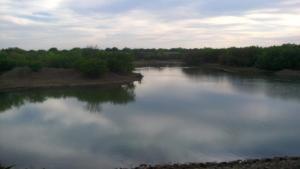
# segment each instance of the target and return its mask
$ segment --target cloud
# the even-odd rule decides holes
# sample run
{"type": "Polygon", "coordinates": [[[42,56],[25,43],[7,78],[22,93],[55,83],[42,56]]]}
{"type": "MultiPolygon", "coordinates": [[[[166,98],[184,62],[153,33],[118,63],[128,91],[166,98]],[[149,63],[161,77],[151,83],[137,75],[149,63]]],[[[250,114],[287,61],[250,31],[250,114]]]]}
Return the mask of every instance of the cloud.
{"type": "Polygon", "coordinates": [[[11,0],[1,0],[0,5],[0,48],[16,46],[28,49],[47,48],[54,46],[61,48],[84,47],[90,45],[97,45],[100,47],[109,47],[113,46],[122,47],[144,48],[161,47],[167,48],[176,47],[185,47],[189,48],[209,46],[216,47],[259,45],[265,46],[290,42],[299,43],[300,39],[300,26],[297,20],[300,16],[300,3],[296,0],[277,0],[273,1],[269,0],[247,0],[243,1],[233,0],[220,1],[214,0],[202,0],[198,1],[190,0],[155,0],[151,1],[141,0],[114,0],[110,1],[98,0],[89,0],[85,1],[73,0],[27,0],[23,1],[11,0]]]}

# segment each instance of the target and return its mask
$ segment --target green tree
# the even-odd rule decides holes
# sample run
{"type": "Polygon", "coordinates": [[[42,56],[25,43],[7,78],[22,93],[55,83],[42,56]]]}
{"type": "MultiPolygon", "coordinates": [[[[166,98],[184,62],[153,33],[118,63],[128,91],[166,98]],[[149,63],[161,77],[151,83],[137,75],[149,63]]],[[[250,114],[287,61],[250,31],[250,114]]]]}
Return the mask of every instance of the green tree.
{"type": "Polygon", "coordinates": [[[108,69],[106,64],[103,60],[95,59],[82,59],[79,64],[78,69],[81,72],[86,76],[88,77],[92,77],[93,78],[98,77],[102,75],[108,71],[108,69]]]}
{"type": "Polygon", "coordinates": [[[112,72],[119,73],[128,73],[132,71],[134,67],[132,63],[133,58],[132,57],[132,56],[126,53],[116,52],[114,52],[107,55],[108,63],[109,70],[112,72]]]}

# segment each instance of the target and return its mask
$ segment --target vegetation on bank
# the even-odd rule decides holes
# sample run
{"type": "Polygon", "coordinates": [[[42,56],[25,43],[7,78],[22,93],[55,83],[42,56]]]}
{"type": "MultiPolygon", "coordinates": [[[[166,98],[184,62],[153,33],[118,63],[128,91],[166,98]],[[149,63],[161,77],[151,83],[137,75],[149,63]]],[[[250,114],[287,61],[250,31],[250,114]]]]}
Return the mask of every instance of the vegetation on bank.
{"type": "Polygon", "coordinates": [[[206,63],[215,63],[223,65],[243,67],[256,67],[261,69],[274,71],[286,69],[300,70],[300,45],[286,44],[285,45],[279,46],[265,47],[267,48],[257,47],[234,48],[222,49],[215,49],[207,48],[188,52],[188,55],[184,59],[187,64],[192,65],[200,65],[206,63]]]}
{"type": "Polygon", "coordinates": [[[210,48],[194,49],[172,48],[174,49],[132,49],[126,48],[122,49],[114,48],[101,49],[91,48],[76,48],[69,50],[59,50],[55,48],[52,48],[48,50],[26,51],[18,48],[0,49],[0,72],[8,71],[16,67],[28,67],[33,71],[39,71],[42,67],[63,68],[72,68],[78,70],[87,76],[92,77],[97,77],[107,72],[126,73],[133,71],[133,60],[165,60],[183,60],[187,65],[198,66],[202,64],[211,63],[231,66],[244,67],[256,67],[262,69],[275,71],[285,69],[300,70],[300,45],[292,44],[285,44],[280,46],[263,47],[251,46],[253,47],[235,48],[236,47],[228,48],[214,49],[210,48]]]}
{"type": "Polygon", "coordinates": [[[192,66],[197,66],[208,63],[217,64],[236,67],[255,67],[261,69],[273,71],[284,70],[282,69],[300,70],[300,45],[292,44],[285,44],[280,46],[262,47],[255,46],[239,48],[234,47],[228,48],[212,49],[214,48],[190,49],[177,48],[169,49],[122,49],[132,54],[136,60],[183,60],[185,64],[192,66]]]}
{"type": "Polygon", "coordinates": [[[32,50],[28,51],[17,48],[9,48],[0,50],[0,72],[3,72],[11,70],[17,67],[29,67],[32,71],[36,72],[40,71],[44,67],[54,68],[58,68],[75,69],[90,77],[97,77],[102,75],[107,72],[122,73],[120,74],[132,72],[133,68],[133,64],[132,63],[133,57],[130,53],[126,52],[118,51],[110,51],[100,50],[92,48],[75,48],[71,50],[59,50],[55,48],[52,48],[48,50],[37,50],[39,51],[32,50]]]}
{"type": "Polygon", "coordinates": [[[292,44],[285,44],[280,46],[262,47],[254,46],[239,48],[234,47],[228,48],[212,49],[214,48],[190,49],[179,48],[167,49],[130,49],[126,48],[120,51],[125,51],[132,54],[135,60],[145,60],[143,61],[156,60],[164,61],[171,60],[183,60],[185,64],[192,66],[197,66],[208,63],[217,64],[236,67],[255,67],[261,69],[274,71],[286,69],[296,70],[300,70],[300,45],[292,44]]]}

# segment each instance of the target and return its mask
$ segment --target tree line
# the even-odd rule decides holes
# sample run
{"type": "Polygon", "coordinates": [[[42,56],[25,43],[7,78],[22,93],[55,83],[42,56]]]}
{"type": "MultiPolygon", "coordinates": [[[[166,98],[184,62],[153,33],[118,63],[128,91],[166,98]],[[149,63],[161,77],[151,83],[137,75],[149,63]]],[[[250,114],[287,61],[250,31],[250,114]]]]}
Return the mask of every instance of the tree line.
{"type": "MultiPolygon", "coordinates": [[[[209,63],[240,67],[256,67],[262,69],[275,71],[285,69],[300,70],[300,45],[292,44],[284,44],[280,46],[262,47],[254,46],[238,48],[236,47],[215,49],[211,48],[191,49],[178,48],[166,49],[133,49],[125,48],[118,51],[125,51],[131,53],[135,60],[183,60],[186,65],[193,66],[198,66],[209,63]]],[[[107,50],[119,50],[116,48],[112,49],[107,50]]]]}
{"type": "Polygon", "coordinates": [[[52,48],[48,50],[31,50],[27,51],[22,49],[16,48],[9,48],[0,50],[0,72],[10,71],[16,67],[29,67],[32,71],[36,72],[40,71],[44,67],[54,68],[58,68],[75,69],[81,72],[85,75],[91,77],[97,77],[102,75],[107,72],[122,73],[128,73],[132,71],[134,67],[132,62],[133,56],[128,52],[100,50],[92,48],[76,48],[69,50],[59,50],[55,48],[52,48]]]}
{"type": "Polygon", "coordinates": [[[43,67],[66,68],[72,68],[78,70],[87,76],[94,77],[102,75],[106,72],[127,73],[133,71],[133,60],[183,60],[187,65],[196,66],[209,63],[242,67],[255,67],[267,70],[278,70],[287,69],[300,70],[300,45],[292,44],[285,44],[280,46],[262,47],[253,46],[249,47],[237,48],[236,47],[215,49],[211,48],[193,49],[176,48],[168,49],[133,49],[127,48],[119,49],[115,47],[113,48],[102,49],[92,48],[76,48],[69,50],[59,50],[55,48],[52,48],[48,50],[30,50],[28,51],[17,48],[4,49],[0,50],[0,72],[6,71],[18,67],[27,66],[33,71],[38,71],[43,67]]]}
{"type": "Polygon", "coordinates": [[[164,60],[183,60],[187,65],[194,66],[198,66],[202,64],[210,63],[217,64],[240,67],[256,67],[262,69],[275,71],[285,69],[300,70],[300,45],[292,44],[284,44],[280,46],[262,47],[254,46],[239,48],[235,47],[215,49],[211,48],[193,49],[176,48],[170,49],[122,49],[132,54],[136,60],[151,60],[155,59],[164,60]]]}
{"type": "Polygon", "coordinates": [[[279,46],[265,47],[265,48],[253,46],[251,47],[238,48],[216,49],[207,48],[198,50],[190,50],[184,58],[185,62],[190,65],[199,65],[207,63],[215,63],[223,65],[243,67],[256,67],[262,69],[275,71],[278,70],[287,69],[300,70],[300,45],[290,44],[286,44],[279,46]]]}

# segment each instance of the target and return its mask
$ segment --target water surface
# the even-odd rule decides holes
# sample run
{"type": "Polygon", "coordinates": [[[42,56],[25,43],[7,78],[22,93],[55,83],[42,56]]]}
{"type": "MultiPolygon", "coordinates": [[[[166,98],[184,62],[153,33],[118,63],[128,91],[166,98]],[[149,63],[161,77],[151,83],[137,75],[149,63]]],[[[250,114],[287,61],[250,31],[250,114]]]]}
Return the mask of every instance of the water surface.
{"type": "Polygon", "coordinates": [[[53,89],[0,93],[0,162],[7,164],[15,164],[20,167],[56,169],[89,169],[100,168],[107,169],[119,167],[130,167],[145,163],[155,164],[160,163],[220,161],[250,158],[281,156],[300,156],[300,83],[294,80],[285,80],[272,77],[244,76],[232,75],[220,72],[188,68],[143,68],[138,70],[145,76],[142,82],[136,82],[132,85],[124,85],[120,87],[53,89]]]}

